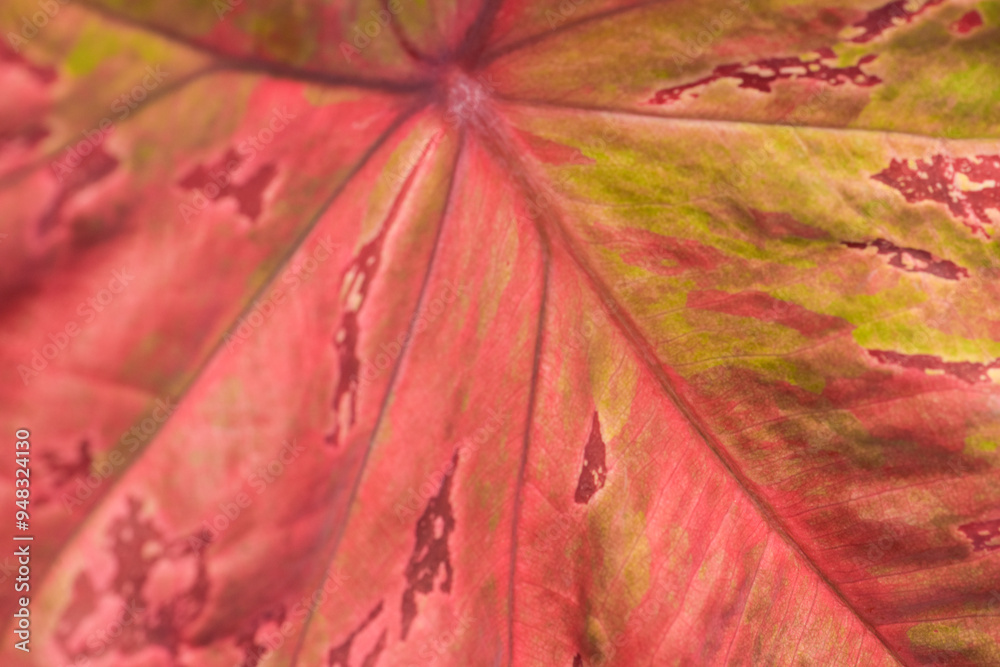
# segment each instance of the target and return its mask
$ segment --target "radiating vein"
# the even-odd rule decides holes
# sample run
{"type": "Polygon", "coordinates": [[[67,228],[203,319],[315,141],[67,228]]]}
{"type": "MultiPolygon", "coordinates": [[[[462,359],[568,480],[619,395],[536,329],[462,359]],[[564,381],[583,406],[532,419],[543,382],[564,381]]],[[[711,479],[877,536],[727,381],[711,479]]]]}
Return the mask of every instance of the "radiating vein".
{"type": "MultiPolygon", "coordinates": [[[[358,494],[371,453],[387,414],[402,365],[408,354],[416,325],[420,316],[435,265],[445,224],[448,219],[452,201],[454,185],[459,163],[464,151],[464,135],[459,138],[459,145],[452,167],[446,198],[418,296],[399,354],[394,364],[382,402],[345,506],[346,515],[336,528],[323,580],[318,584],[317,592],[322,589],[331,565],[335,559],[350,519],[350,510],[358,494]]],[[[408,176],[385,222],[399,214],[401,205],[414,182],[420,167],[427,155],[426,150],[408,176]]],[[[299,637],[291,657],[292,667],[298,664],[298,658],[302,649],[317,607],[312,605],[307,611],[299,637]]],[[[326,533],[331,529],[329,525],[323,527],[322,533],[326,533]]]]}
{"type": "MultiPolygon", "coordinates": [[[[737,128],[755,127],[776,128],[783,128],[791,130],[811,130],[835,133],[864,134],[875,134],[887,137],[904,137],[950,141],[948,138],[911,132],[875,128],[811,125],[777,121],[762,121],[716,118],[704,118],[648,113],[633,109],[608,107],[597,105],[589,105],[566,101],[554,102],[545,100],[527,99],[497,93],[494,97],[510,105],[528,108],[547,109],[585,114],[589,113],[677,124],[690,127],[695,125],[726,126],[737,128]]],[[[963,137],[960,141],[992,140],[963,137]]]]}
{"type": "MultiPolygon", "coordinates": [[[[229,329],[234,329],[255,307],[259,298],[265,294],[282,274],[302,245],[325,214],[370,159],[401,126],[424,106],[424,101],[420,102],[401,112],[357,162],[344,179],[320,205],[310,221],[290,244],[283,255],[277,260],[271,273],[249,297],[244,306],[233,318],[229,329]]],[[[60,552],[64,552],[88,524],[89,520],[100,513],[96,510],[113,495],[113,491],[126,476],[130,468],[140,460],[144,452],[153,445],[162,429],[171,422],[171,417],[160,422],[142,446],[122,466],[119,474],[109,479],[102,496],[97,500],[89,513],[73,528],[64,541],[60,552]]],[[[176,403],[183,403],[185,396],[192,390],[211,363],[219,356],[225,344],[226,336],[220,336],[213,347],[204,358],[193,370],[175,398],[176,403]]],[[[40,583],[43,589],[53,571],[48,571],[40,583]]]]}
{"type": "MultiPolygon", "coordinates": [[[[125,118],[115,123],[120,126],[156,106],[158,102],[169,99],[173,94],[179,92],[189,85],[194,83],[203,77],[218,72],[219,68],[212,64],[189,73],[183,77],[159,87],[148,94],[144,102],[125,118]]],[[[79,133],[57,148],[24,164],[17,166],[5,173],[0,173],[0,188],[11,186],[53,160],[73,145],[80,142],[79,133]]]]}
{"type": "Polygon", "coordinates": [[[550,286],[551,258],[547,241],[541,238],[543,269],[542,285],[535,336],[535,345],[532,370],[529,387],[528,404],[517,478],[514,493],[514,505],[511,526],[511,539],[509,563],[508,596],[509,611],[508,616],[508,667],[512,667],[514,663],[514,633],[516,568],[518,548],[518,532],[523,503],[523,493],[525,485],[527,464],[530,449],[531,431],[536,403],[541,361],[543,352],[544,330],[548,293],[550,286]]]}
{"type": "MultiPolygon", "coordinates": [[[[881,643],[897,662],[902,662],[893,647],[871,622],[863,617],[837,586],[830,580],[809,555],[805,553],[789,533],[782,518],[758,492],[751,481],[739,468],[736,462],[692,405],[682,398],[649,341],[577,246],[576,240],[564,223],[561,212],[550,206],[548,215],[543,217],[551,226],[551,237],[558,240],[559,247],[569,255],[593,290],[612,323],[621,331],[638,357],[643,363],[672,403],[751,501],[764,520],[776,531],[793,551],[829,589],[881,643]]],[[[527,169],[523,178],[528,179],[527,169]]]]}
{"type": "Polygon", "coordinates": [[[484,66],[502,57],[563,34],[583,25],[596,22],[665,2],[667,0],[647,0],[623,7],[618,7],[567,21],[559,26],[540,33],[528,36],[515,41],[505,46],[487,53],[480,58],[480,64],[484,66]]]}
{"type": "Polygon", "coordinates": [[[106,19],[162,38],[168,41],[213,58],[219,68],[256,72],[278,78],[338,86],[347,86],[379,90],[387,93],[410,92],[429,89],[428,80],[411,80],[377,77],[370,78],[338,74],[288,65],[283,63],[229,53],[193,38],[167,26],[144,22],[128,15],[112,10],[93,0],[78,0],[76,4],[106,19]]]}

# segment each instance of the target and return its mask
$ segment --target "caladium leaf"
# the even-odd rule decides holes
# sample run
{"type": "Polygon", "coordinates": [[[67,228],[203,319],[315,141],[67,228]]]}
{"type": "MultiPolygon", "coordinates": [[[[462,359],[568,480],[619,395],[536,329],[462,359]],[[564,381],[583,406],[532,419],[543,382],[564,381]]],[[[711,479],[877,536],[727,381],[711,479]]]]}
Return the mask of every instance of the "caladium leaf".
{"type": "Polygon", "coordinates": [[[3,559],[4,665],[634,665],[994,665],[1000,663],[1000,314],[1000,185],[1000,4],[957,0],[817,2],[552,0],[147,3],[10,0],[0,11],[0,156],[3,425],[12,454],[0,458],[2,496],[15,500],[15,431],[30,429],[30,589],[18,589],[18,557],[3,559]],[[30,593],[30,645],[16,646],[19,611],[30,593]]]}

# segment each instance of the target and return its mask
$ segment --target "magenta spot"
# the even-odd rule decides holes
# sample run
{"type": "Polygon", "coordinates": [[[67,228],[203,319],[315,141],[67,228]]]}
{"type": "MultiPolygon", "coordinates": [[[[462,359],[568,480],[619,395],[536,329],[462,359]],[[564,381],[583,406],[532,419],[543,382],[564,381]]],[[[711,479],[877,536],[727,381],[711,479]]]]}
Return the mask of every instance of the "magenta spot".
{"type": "Polygon", "coordinates": [[[897,189],[908,202],[933,201],[946,205],[951,213],[974,231],[988,236],[983,225],[995,224],[988,214],[989,210],[1000,212],[1000,156],[978,155],[974,158],[955,158],[939,154],[928,160],[917,160],[912,168],[907,160],[892,160],[889,167],[871,178],[897,189]],[[962,189],[962,180],[979,187],[962,189]]]}
{"type": "Polygon", "coordinates": [[[402,596],[401,612],[402,622],[401,636],[404,641],[417,614],[416,594],[428,595],[432,592],[440,569],[445,570],[439,589],[443,592],[450,593],[453,574],[450,558],[448,540],[456,525],[450,500],[451,486],[458,460],[458,452],[456,451],[437,495],[429,500],[424,512],[418,520],[415,531],[416,541],[404,574],[407,581],[407,587],[402,596]]]}
{"type": "Polygon", "coordinates": [[[69,606],[57,626],[56,639],[70,658],[79,663],[85,658],[93,660],[107,650],[115,650],[127,656],[144,651],[151,646],[160,646],[172,655],[177,655],[192,625],[206,606],[210,587],[204,550],[193,549],[188,538],[167,539],[152,520],[142,516],[140,500],[129,496],[125,514],[113,520],[107,530],[108,566],[114,574],[107,586],[100,588],[95,586],[87,574],[77,577],[69,606]],[[85,625],[102,597],[114,598],[125,603],[116,623],[123,631],[105,643],[71,644],[73,630],[85,625]],[[195,568],[194,581],[176,588],[168,599],[159,599],[154,607],[147,587],[154,566],[181,567],[185,565],[195,568]]]}
{"type": "Polygon", "coordinates": [[[42,478],[45,482],[44,490],[40,492],[37,501],[40,505],[48,502],[61,492],[69,492],[72,497],[75,491],[64,488],[71,485],[74,480],[84,478],[90,473],[93,460],[90,451],[90,443],[86,438],[79,443],[76,455],[67,456],[65,460],[61,459],[57,452],[49,450],[44,451],[40,454],[43,470],[47,469],[47,473],[42,478]]]}
{"type": "Polygon", "coordinates": [[[983,25],[983,20],[978,11],[973,10],[965,14],[957,21],[950,26],[954,32],[964,35],[983,25]]]}
{"type": "Polygon", "coordinates": [[[959,530],[961,530],[972,543],[974,551],[992,551],[1000,549],[1000,519],[970,523],[959,526],[959,530]]]}
{"type": "Polygon", "coordinates": [[[606,461],[606,446],[601,435],[598,415],[596,410],[593,415],[590,435],[584,449],[583,460],[577,487],[574,496],[575,503],[586,504],[605,484],[607,474],[606,461]]]}
{"type": "Polygon", "coordinates": [[[654,104],[666,104],[678,101],[684,92],[706,86],[716,81],[727,78],[738,79],[740,88],[752,89],[767,93],[771,92],[771,85],[778,80],[800,80],[807,79],[823,81],[829,85],[837,86],[849,83],[862,87],[869,87],[881,83],[881,79],[862,70],[862,66],[875,60],[877,56],[872,53],[861,57],[855,66],[837,67],[821,61],[836,59],[836,54],[828,47],[816,51],[818,58],[808,60],[796,57],[781,57],[761,59],[747,64],[729,64],[717,66],[711,75],[690,83],[657,91],[650,102],[654,104]]]}
{"type": "MultiPolygon", "coordinates": [[[[351,308],[345,302],[345,309],[341,319],[339,330],[334,339],[340,365],[337,385],[334,393],[333,406],[336,411],[345,406],[348,411],[347,426],[352,426],[356,419],[357,392],[359,381],[360,361],[357,355],[357,347],[360,330],[358,320],[359,312],[364,305],[373,280],[380,266],[382,249],[389,227],[388,222],[376,237],[363,246],[342,274],[342,293],[349,298],[358,298],[357,305],[351,308]]],[[[327,436],[326,441],[331,444],[336,444],[339,439],[340,424],[338,420],[333,432],[327,436]]]]}
{"type": "Polygon", "coordinates": [[[198,165],[179,182],[181,188],[198,191],[209,200],[216,200],[226,197],[233,197],[237,203],[239,211],[254,222],[261,214],[263,194],[266,188],[277,174],[277,169],[271,164],[263,165],[241,183],[236,184],[234,172],[242,163],[244,158],[231,148],[220,160],[213,164],[206,166],[198,165]]]}
{"type": "MultiPolygon", "coordinates": [[[[346,424],[349,429],[356,422],[357,394],[359,385],[360,362],[357,353],[360,331],[358,316],[365,303],[369,291],[380,266],[383,246],[391,226],[399,211],[401,204],[413,183],[416,172],[415,167],[406,178],[382,228],[377,236],[363,246],[343,272],[341,279],[341,293],[345,295],[340,325],[333,337],[339,360],[339,373],[332,403],[333,409],[337,413],[334,427],[325,438],[326,444],[335,445],[339,442],[341,427],[340,410],[347,410],[346,424]]],[[[430,149],[431,144],[427,145],[414,167],[422,161],[430,149]]]]}
{"type": "Polygon", "coordinates": [[[866,350],[870,355],[881,363],[899,366],[905,368],[925,371],[930,370],[940,371],[970,384],[989,382],[990,378],[987,374],[988,370],[1000,368],[1000,358],[988,364],[975,362],[947,362],[936,356],[919,354],[915,355],[902,354],[894,351],[878,350],[866,350]]]}
{"type": "Polygon", "coordinates": [[[898,246],[885,239],[878,238],[868,242],[843,242],[843,245],[853,249],[862,250],[869,248],[876,248],[878,255],[886,255],[890,257],[889,265],[908,272],[914,272],[925,273],[949,280],[958,280],[963,277],[968,278],[970,274],[966,268],[959,266],[952,261],[935,258],[932,254],[924,250],[898,246]]]}
{"type": "Polygon", "coordinates": [[[878,37],[887,30],[904,23],[908,24],[917,16],[934,6],[941,4],[945,0],[929,0],[916,9],[909,8],[912,4],[911,0],[895,0],[868,13],[865,18],[855,23],[851,26],[864,30],[861,34],[850,40],[856,43],[865,43],[878,37]]]}

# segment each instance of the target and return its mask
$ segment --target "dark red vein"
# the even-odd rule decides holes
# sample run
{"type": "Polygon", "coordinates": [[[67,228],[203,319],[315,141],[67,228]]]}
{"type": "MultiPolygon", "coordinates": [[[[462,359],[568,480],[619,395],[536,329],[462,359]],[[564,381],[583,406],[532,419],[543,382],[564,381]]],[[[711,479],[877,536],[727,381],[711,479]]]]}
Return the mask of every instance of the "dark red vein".
{"type": "MultiPolygon", "coordinates": [[[[400,20],[390,18],[389,21],[392,31],[397,41],[406,54],[416,62],[436,62],[439,58],[429,56],[420,50],[404,31],[400,20]]],[[[390,0],[381,0],[381,6],[383,11],[390,12],[390,0]]]]}
{"type": "Polygon", "coordinates": [[[496,18],[502,5],[502,0],[483,0],[480,10],[475,18],[468,28],[462,41],[456,50],[453,61],[469,69],[474,69],[481,58],[494,27],[496,18]]]}

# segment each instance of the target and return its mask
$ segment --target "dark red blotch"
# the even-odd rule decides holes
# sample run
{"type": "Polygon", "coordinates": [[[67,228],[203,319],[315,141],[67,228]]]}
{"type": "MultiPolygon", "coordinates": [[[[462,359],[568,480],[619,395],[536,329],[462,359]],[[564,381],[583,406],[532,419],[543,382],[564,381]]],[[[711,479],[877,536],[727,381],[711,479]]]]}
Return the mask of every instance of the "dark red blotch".
{"type": "Polygon", "coordinates": [[[90,450],[90,443],[86,438],[79,442],[76,456],[72,455],[63,460],[58,456],[57,452],[49,450],[43,451],[40,455],[46,474],[42,477],[45,486],[36,499],[39,505],[49,502],[64,486],[77,479],[82,479],[89,474],[93,460],[90,450]]]}
{"type": "Polygon", "coordinates": [[[909,9],[910,0],[895,0],[889,3],[869,12],[863,19],[854,23],[852,27],[864,29],[862,33],[850,41],[857,43],[865,43],[874,39],[900,22],[909,23],[917,16],[934,6],[941,4],[945,0],[929,0],[917,9],[909,9]]]}
{"type": "Polygon", "coordinates": [[[863,72],[862,66],[875,60],[877,56],[872,53],[861,57],[855,66],[838,67],[822,62],[838,58],[831,48],[823,48],[816,51],[818,58],[807,60],[797,57],[780,57],[760,59],[746,64],[735,63],[717,66],[711,75],[690,83],[657,91],[650,103],[665,104],[678,101],[684,92],[707,85],[724,78],[738,79],[740,88],[754,89],[766,93],[771,92],[771,85],[778,80],[793,79],[807,79],[818,80],[834,86],[850,83],[863,87],[870,87],[883,82],[879,77],[863,72]]]}
{"type": "Polygon", "coordinates": [[[450,560],[448,540],[456,525],[450,500],[451,487],[458,461],[458,453],[456,450],[447,474],[442,481],[438,494],[429,500],[425,510],[417,522],[415,532],[415,545],[404,574],[408,585],[403,594],[401,607],[402,625],[401,637],[404,641],[417,614],[416,597],[418,593],[427,595],[433,591],[439,570],[444,569],[444,577],[439,588],[442,592],[450,592],[453,575],[453,570],[450,560]]]}
{"type": "Polygon", "coordinates": [[[978,155],[974,158],[955,158],[939,154],[927,160],[917,160],[914,168],[905,160],[891,160],[889,167],[871,177],[898,190],[908,202],[933,201],[946,205],[951,213],[962,220],[974,231],[985,232],[983,225],[993,225],[992,221],[987,212],[991,209],[1000,213],[1000,155],[978,155]],[[992,183],[992,185],[975,190],[959,190],[955,180],[960,173],[971,182],[981,184],[992,183]],[[979,224],[969,219],[978,220],[979,224]]]}
{"type": "Polygon", "coordinates": [[[853,249],[862,250],[869,248],[876,248],[878,255],[890,255],[889,265],[908,272],[914,272],[925,273],[949,280],[957,280],[970,277],[969,271],[951,261],[935,258],[930,252],[914,248],[900,247],[885,239],[877,238],[872,241],[864,242],[842,242],[846,246],[853,249]]]}
{"type": "Polygon", "coordinates": [[[277,169],[271,164],[263,165],[241,183],[237,184],[233,173],[243,162],[245,158],[232,149],[216,162],[208,166],[198,165],[178,183],[182,188],[199,191],[209,199],[215,200],[231,196],[237,203],[239,211],[254,222],[262,212],[263,192],[277,174],[277,169]],[[206,190],[210,184],[219,190],[214,196],[209,196],[206,190]],[[219,179],[213,178],[213,175],[225,175],[225,183],[220,185],[219,179]]]}
{"type": "Polygon", "coordinates": [[[584,449],[583,460],[574,499],[576,503],[585,504],[600,490],[604,487],[607,475],[606,458],[606,446],[601,434],[598,415],[596,410],[593,415],[590,435],[584,449]]]}
{"type": "Polygon", "coordinates": [[[996,360],[990,363],[970,362],[945,362],[938,356],[919,354],[912,355],[886,350],[866,350],[869,354],[881,363],[896,365],[905,368],[923,370],[937,370],[971,384],[991,381],[987,373],[991,369],[1000,369],[1000,360],[996,360]]]}
{"type": "Polygon", "coordinates": [[[992,551],[1000,549],[1000,519],[986,521],[974,522],[959,526],[959,530],[961,530],[972,543],[974,551],[992,551]]]}
{"type": "Polygon", "coordinates": [[[967,34],[973,30],[984,25],[983,20],[978,11],[973,10],[965,14],[957,21],[951,25],[951,29],[956,32],[963,35],[967,34]]]}
{"type": "Polygon", "coordinates": [[[125,601],[125,606],[118,620],[124,629],[113,641],[113,646],[126,655],[134,654],[151,646],[160,646],[177,659],[186,630],[206,607],[210,587],[206,561],[206,550],[193,548],[189,539],[168,540],[151,519],[141,517],[141,502],[136,498],[129,496],[125,514],[112,521],[107,533],[115,575],[109,585],[98,590],[85,572],[76,579],[71,601],[58,627],[56,639],[75,660],[97,657],[92,645],[78,652],[69,651],[68,642],[74,630],[94,609],[96,600],[103,595],[111,595],[125,601]],[[186,590],[179,590],[172,599],[160,605],[155,612],[144,591],[151,569],[161,561],[179,560],[195,558],[196,578],[186,590]],[[134,608],[139,618],[129,618],[125,615],[134,608]]]}
{"type": "MultiPolygon", "coordinates": [[[[353,426],[356,420],[357,394],[360,381],[360,360],[357,354],[360,333],[359,314],[365,303],[369,291],[380,266],[384,242],[406,196],[413,184],[416,173],[416,167],[408,174],[383,226],[377,236],[365,244],[341,274],[341,292],[344,296],[344,308],[339,327],[333,341],[337,352],[339,363],[339,374],[331,406],[336,411],[334,427],[325,438],[326,444],[335,445],[339,442],[341,425],[339,411],[346,400],[348,410],[347,427],[353,426]],[[352,309],[347,307],[347,303],[355,294],[358,299],[357,306],[352,309]]],[[[418,160],[418,165],[432,148],[429,143],[418,160]]]]}

